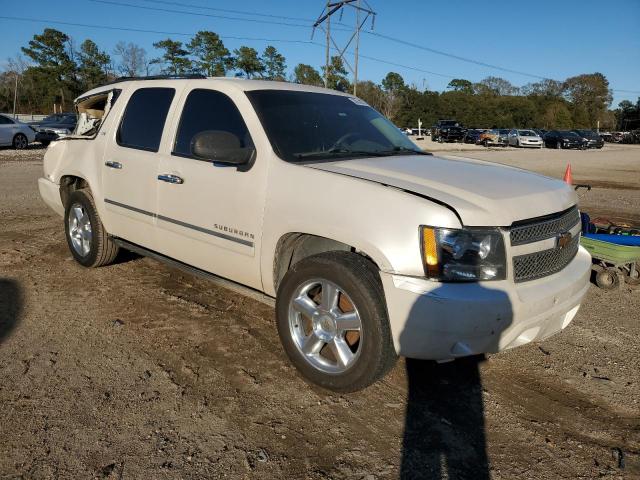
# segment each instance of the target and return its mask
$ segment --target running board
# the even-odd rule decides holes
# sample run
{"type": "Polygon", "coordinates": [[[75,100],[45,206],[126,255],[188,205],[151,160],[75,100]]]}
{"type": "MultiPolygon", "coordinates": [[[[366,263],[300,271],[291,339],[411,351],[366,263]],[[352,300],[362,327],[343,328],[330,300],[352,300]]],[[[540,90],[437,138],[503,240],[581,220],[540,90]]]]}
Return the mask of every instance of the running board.
{"type": "Polygon", "coordinates": [[[184,272],[210,281],[216,285],[256,300],[271,307],[275,307],[275,299],[255,289],[240,284],[181,262],[161,254],[116,237],[111,237],[112,241],[119,246],[125,249],[146,257],[154,259],[169,266],[180,270],[184,272]]]}

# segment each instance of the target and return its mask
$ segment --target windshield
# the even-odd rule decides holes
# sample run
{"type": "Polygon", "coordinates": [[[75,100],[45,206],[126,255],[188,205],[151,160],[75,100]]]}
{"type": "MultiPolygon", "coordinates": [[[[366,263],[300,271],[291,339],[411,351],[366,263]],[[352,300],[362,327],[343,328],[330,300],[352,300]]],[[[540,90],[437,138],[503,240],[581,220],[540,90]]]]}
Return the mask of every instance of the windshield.
{"type": "Polygon", "coordinates": [[[560,133],[563,137],[568,138],[580,138],[575,132],[567,131],[561,131],[560,133]]]}
{"type": "Polygon", "coordinates": [[[600,136],[597,133],[590,130],[577,130],[576,132],[586,138],[591,138],[596,139],[600,136]]]}
{"type": "Polygon", "coordinates": [[[509,130],[507,129],[499,129],[498,131],[499,133],[505,135],[503,134],[508,134],[509,132],[509,130]]]}
{"type": "Polygon", "coordinates": [[[352,97],[320,93],[283,90],[257,90],[246,92],[276,153],[283,159],[290,162],[298,162],[324,160],[340,160],[365,156],[387,156],[405,154],[422,154],[423,152],[389,121],[361,100],[352,97]]]}
{"type": "Polygon", "coordinates": [[[534,131],[528,130],[519,130],[518,133],[519,136],[532,137],[537,135],[534,131]]]}

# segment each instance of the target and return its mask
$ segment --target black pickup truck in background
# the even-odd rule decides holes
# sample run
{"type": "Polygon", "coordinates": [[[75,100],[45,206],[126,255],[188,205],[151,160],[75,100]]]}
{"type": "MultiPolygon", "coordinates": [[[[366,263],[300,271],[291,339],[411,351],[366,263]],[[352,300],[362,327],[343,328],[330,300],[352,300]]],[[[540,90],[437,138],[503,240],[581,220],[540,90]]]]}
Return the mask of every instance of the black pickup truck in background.
{"type": "Polygon", "coordinates": [[[437,141],[441,143],[446,142],[462,142],[466,132],[466,129],[458,122],[454,120],[439,120],[432,128],[431,135],[432,141],[437,141]]]}

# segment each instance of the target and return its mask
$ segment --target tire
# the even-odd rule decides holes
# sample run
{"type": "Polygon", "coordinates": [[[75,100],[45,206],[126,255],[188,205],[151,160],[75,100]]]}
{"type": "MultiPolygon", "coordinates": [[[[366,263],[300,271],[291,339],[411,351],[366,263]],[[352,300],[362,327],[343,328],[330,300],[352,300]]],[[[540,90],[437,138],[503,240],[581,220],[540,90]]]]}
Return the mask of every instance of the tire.
{"type": "Polygon", "coordinates": [[[624,277],[625,282],[626,284],[635,286],[640,285],[640,263],[636,262],[635,265],[634,274],[632,275],[630,271],[624,277]]]}
{"type": "Polygon", "coordinates": [[[69,248],[75,260],[82,265],[89,268],[98,267],[112,263],[118,254],[119,247],[113,243],[99,218],[91,192],[86,189],[73,191],[70,196],[66,205],[64,218],[65,234],[69,248]]]}
{"type": "Polygon", "coordinates": [[[19,133],[14,136],[12,144],[13,148],[17,150],[22,150],[26,148],[27,148],[28,144],[29,143],[27,138],[24,134],[20,133],[19,133]]]}
{"type": "Polygon", "coordinates": [[[364,257],[350,252],[328,252],[303,259],[294,265],[285,275],[279,287],[276,302],[277,327],[283,348],[293,364],[308,382],[336,392],[351,392],[361,390],[383,377],[394,364],[397,358],[392,340],[382,285],[376,268],[364,257]],[[341,319],[351,319],[347,326],[359,325],[359,330],[343,329],[339,326],[341,319]],[[310,352],[303,353],[305,345],[310,352]]]}
{"type": "Polygon", "coordinates": [[[483,146],[486,148],[490,147],[489,146],[489,142],[486,138],[483,142],[483,146]]]}
{"type": "Polygon", "coordinates": [[[620,282],[618,275],[617,269],[613,268],[604,268],[596,274],[595,280],[597,285],[601,288],[605,290],[612,290],[618,287],[620,282]]]}

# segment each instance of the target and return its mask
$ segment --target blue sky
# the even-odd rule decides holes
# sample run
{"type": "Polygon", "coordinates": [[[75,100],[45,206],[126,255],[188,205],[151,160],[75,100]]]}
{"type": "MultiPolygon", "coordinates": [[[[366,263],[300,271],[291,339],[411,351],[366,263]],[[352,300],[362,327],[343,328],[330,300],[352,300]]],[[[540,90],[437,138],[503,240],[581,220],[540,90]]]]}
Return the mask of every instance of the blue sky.
{"type": "MultiPolygon", "coordinates": [[[[583,73],[601,72],[607,76],[614,91],[614,106],[623,99],[636,100],[640,95],[640,0],[621,0],[605,3],[595,0],[515,1],[413,1],[369,0],[369,5],[378,12],[373,32],[407,41],[414,44],[516,71],[559,79],[583,73]]],[[[324,50],[322,46],[305,43],[311,39],[311,22],[322,10],[324,0],[244,0],[240,2],[232,0],[111,0],[106,3],[89,0],[66,0],[62,3],[49,0],[31,0],[27,2],[0,0],[0,15],[43,20],[47,22],[29,22],[0,18],[0,63],[15,55],[29,40],[47,26],[59,29],[72,36],[77,43],[89,37],[110,53],[119,40],[131,41],[144,47],[152,58],[157,55],[151,43],[170,36],[178,40],[188,41],[189,37],[177,33],[192,33],[204,29],[219,33],[230,50],[244,44],[260,50],[271,43],[285,55],[290,71],[298,63],[308,63],[318,67],[324,62],[324,50]],[[176,33],[172,35],[115,30],[57,24],[53,21],[176,33]],[[287,19],[185,7],[178,4],[242,11],[293,18],[287,19]],[[193,15],[129,7],[124,4],[160,9],[190,11],[211,16],[193,15]],[[251,19],[256,21],[236,20],[217,16],[251,19]],[[253,40],[235,39],[229,37],[247,37],[253,40]]],[[[368,58],[360,58],[360,78],[379,82],[388,71],[398,71],[409,83],[435,90],[443,90],[452,76],[477,81],[489,75],[504,77],[518,86],[537,79],[466,62],[365,33],[361,35],[360,51],[362,55],[414,68],[422,71],[387,64],[368,58]]],[[[355,21],[353,9],[346,9],[341,23],[352,25],[355,21]]],[[[347,32],[335,32],[339,45],[346,39],[347,32]]],[[[317,30],[313,41],[324,43],[323,33],[317,30]]]]}

